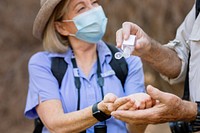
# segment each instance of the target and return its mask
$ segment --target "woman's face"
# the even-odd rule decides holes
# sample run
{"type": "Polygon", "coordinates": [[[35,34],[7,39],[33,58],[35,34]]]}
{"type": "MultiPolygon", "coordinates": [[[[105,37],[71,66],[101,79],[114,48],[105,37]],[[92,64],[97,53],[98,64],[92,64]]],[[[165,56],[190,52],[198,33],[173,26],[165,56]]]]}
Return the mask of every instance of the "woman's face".
{"type": "MultiPolygon", "coordinates": [[[[65,13],[62,18],[62,20],[71,20],[78,15],[80,15],[80,14],[85,12],[91,9],[99,6],[99,0],[69,0],[69,2],[65,13]]],[[[61,27],[67,32],[61,32],[59,33],[63,35],[66,36],[70,34],[75,34],[77,31],[77,29],[74,23],[72,22],[65,23],[59,22],[60,24],[59,28],[61,27]]],[[[59,32],[58,28],[57,26],[56,28],[58,31],[59,32]]]]}

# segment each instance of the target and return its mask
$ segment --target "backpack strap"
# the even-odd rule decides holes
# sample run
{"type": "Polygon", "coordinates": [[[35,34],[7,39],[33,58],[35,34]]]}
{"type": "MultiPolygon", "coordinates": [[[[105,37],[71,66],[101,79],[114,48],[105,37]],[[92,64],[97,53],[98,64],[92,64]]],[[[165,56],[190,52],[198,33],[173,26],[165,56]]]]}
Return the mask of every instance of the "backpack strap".
{"type": "Polygon", "coordinates": [[[64,76],[68,66],[66,62],[65,63],[64,58],[60,57],[52,57],[51,70],[54,76],[57,80],[59,85],[59,89],[61,86],[62,80],[64,76]]]}
{"type": "Polygon", "coordinates": [[[34,133],[42,133],[43,126],[44,126],[41,120],[39,119],[41,118],[36,118],[34,121],[35,128],[33,132],[34,133]]]}
{"type": "Polygon", "coordinates": [[[195,2],[196,6],[195,7],[196,11],[195,18],[197,18],[199,14],[200,10],[200,0],[196,0],[196,4],[195,2]]]}
{"type": "Polygon", "coordinates": [[[126,61],[124,57],[120,59],[115,59],[114,55],[115,55],[116,52],[120,52],[119,51],[114,45],[108,44],[107,45],[111,52],[113,57],[112,58],[110,63],[109,63],[114,71],[115,71],[115,73],[118,79],[120,80],[123,87],[124,92],[125,92],[124,87],[124,83],[125,85],[126,78],[128,74],[128,66],[126,61]]]}

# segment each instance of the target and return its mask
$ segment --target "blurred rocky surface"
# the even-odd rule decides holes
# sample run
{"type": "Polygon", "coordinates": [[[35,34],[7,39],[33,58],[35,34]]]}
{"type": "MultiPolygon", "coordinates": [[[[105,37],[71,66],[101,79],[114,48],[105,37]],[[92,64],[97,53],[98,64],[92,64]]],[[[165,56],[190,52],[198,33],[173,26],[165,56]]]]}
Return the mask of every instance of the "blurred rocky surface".
{"type": "MultiPolygon", "coordinates": [[[[1,61],[0,70],[0,121],[0,133],[28,133],[32,132],[33,126],[33,121],[24,118],[23,113],[26,99],[28,84],[28,79],[27,64],[31,55],[37,51],[42,50],[41,42],[32,37],[32,24],[39,8],[39,0],[0,0],[0,57],[1,61]]],[[[153,38],[163,43],[166,43],[174,37],[176,29],[183,20],[188,11],[190,10],[194,1],[172,0],[159,0],[161,1],[153,0],[107,0],[102,2],[104,8],[107,16],[109,18],[107,31],[104,40],[111,43],[115,44],[115,33],[117,29],[119,29],[124,21],[131,21],[136,23],[140,26],[153,38]]],[[[151,84],[166,91],[175,93],[181,97],[183,84],[174,85],[172,86],[161,79],[158,73],[153,70],[144,62],[145,80],[145,84],[151,84]]],[[[151,126],[147,132],[150,133],[160,133],[158,129],[162,129],[167,125],[159,125],[155,126],[151,126]]]]}

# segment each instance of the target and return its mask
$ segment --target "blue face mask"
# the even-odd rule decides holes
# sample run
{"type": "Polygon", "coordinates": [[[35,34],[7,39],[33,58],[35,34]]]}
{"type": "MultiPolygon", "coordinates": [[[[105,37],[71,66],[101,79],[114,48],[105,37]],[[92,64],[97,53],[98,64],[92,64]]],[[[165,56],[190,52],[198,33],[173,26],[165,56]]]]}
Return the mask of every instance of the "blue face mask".
{"type": "Polygon", "coordinates": [[[76,27],[78,30],[75,35],[73,34],[69,34],[72,36],[74,36],[79,39],[85,41],[89,43],[96,43],[100,40],[101,40],[105,33],[107,24],[107,19],[101,6],[97,6],[99,7],[94,8],[79,15],[73,18],[73,20],[63,20],[63,22],[69,22],[73,21],[76,26],[76,27]]]}

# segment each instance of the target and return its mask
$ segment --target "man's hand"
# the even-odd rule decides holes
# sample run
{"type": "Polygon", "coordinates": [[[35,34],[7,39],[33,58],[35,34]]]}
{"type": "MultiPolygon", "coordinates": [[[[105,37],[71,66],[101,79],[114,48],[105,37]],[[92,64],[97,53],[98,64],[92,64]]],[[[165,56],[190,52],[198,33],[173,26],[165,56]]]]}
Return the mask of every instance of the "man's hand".
{"type": "Polygon", "coordinates": [[[128,39],[130,35],[136,35],[136,39],[135,50],[133,52],[134,56],[135,55],[141,56],[149,51],[151,47],[151,38],[137,25],[133,23],[129,22],[125,22],[122,24],[122,28],[117,31],[116,33],[116,37],[117,47],[121,48],[123,40],[127,40],[128,39]]]}
{"type": "Polygon", "coordinates": [[[197,107],[196,103],[188,102],[189,101],[184,101],[175,95],[168,93],[163,92],[149,85],[147,88],[147,93],[154,99],[158,101],[154,107],[142,110],[128,111],[120,110],[114,111],[110,114],[112,115],[116,118],[130,124],[153,124],[166,122],[171,121],[181,120],[185,120],[190,121],[195,119],[197,112],[197,107]]]}
{"type": "Polygon", "coordinates": [[[151,38],[137,25],[133,23],[129,22],[124,22],[121,29],[119,29],[116,33],[116,37],[117,47],[121,48],[123,40],[127,40],[128,39],[130,35],[135,35],[136,37],[135,47],[133,52],[131,53],[134,55],[140,56],[142,59],[143,60],[145,61],[153,68],[158,72],[170,78],[175,78],[180,74],[181,68],[182,63],[180,59],[177,55],[176,51],[173,50],[160,44],[160,43],[151,38]]]}

